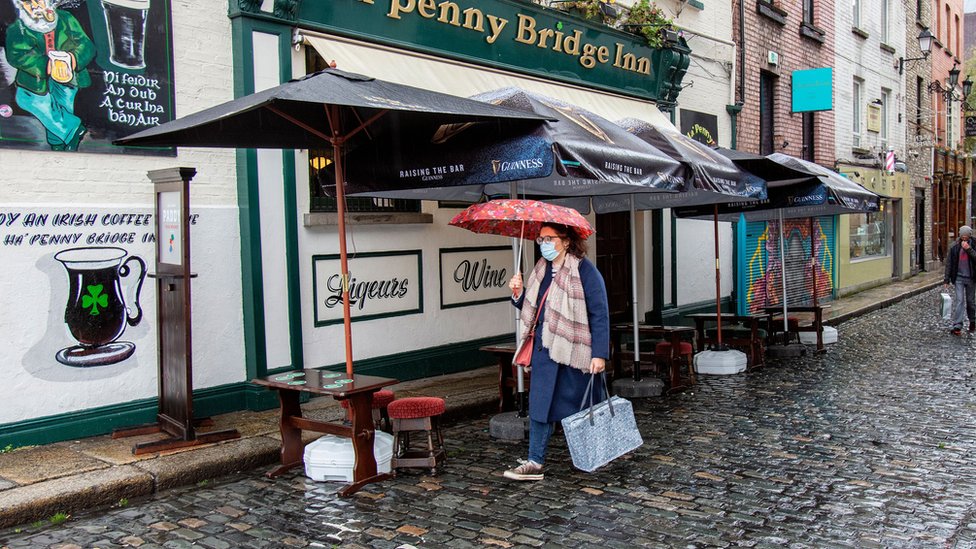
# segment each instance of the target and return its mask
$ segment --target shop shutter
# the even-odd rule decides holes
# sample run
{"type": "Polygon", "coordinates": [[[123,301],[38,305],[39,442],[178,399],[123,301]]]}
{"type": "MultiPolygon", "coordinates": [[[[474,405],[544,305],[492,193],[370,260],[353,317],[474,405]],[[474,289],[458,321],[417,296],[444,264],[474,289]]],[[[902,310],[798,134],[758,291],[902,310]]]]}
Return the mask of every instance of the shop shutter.
{"type": "MultiPolygon", "coordinates": [[[[747,222],[738,226],[741,249],[738,258],[738,300],[737,307],[740,312],[758,312],[765,307],[782,306],[782,275],[780,269],[780,254],[778,221],[764,222],[747,222]]],[[[787,291],[787,305],[807,305],[813,303],[813,292],[814,278],[810,263],[811,237],[811,218],[784,220],[787,291]]],[[[823,303],[833,296],[836,247],[834,229],[835,225],[833,216],[813,218],[813,235],[817,242],[816,275],[818,303],[823,303]]]]}

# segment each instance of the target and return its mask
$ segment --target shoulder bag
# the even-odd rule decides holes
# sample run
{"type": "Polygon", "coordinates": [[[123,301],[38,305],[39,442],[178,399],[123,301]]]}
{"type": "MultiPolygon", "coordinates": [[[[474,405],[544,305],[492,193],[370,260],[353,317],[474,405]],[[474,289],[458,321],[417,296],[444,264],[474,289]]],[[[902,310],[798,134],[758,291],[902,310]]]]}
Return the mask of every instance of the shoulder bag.
{"type": "Polygon", "coordinates": [[[561,423],[574,466],[586,472],[591,472],[615,459],[640,447],[643,441],[637,426],[631,402],[618,396],[610,397],[607,388],[605,375],[601,373],[603,388],[609,398],[597,404],[593,404],[592,387],[596,374],[592,375],[580,406],[580,411],[563,419],[561,423]],[[584,409],[588,398],[590,406],[584,409]]]}
{"type": "Polygon", "coordinates": [[[536,309],[536,313],[531,328],[515,354],[513,360],[513,364],[522,367],[528,371],[531,367],[531,362],[534,344],[535,333],[538,323],[541,310],[549,291],[551,284],[540,300],[536,309]]]}

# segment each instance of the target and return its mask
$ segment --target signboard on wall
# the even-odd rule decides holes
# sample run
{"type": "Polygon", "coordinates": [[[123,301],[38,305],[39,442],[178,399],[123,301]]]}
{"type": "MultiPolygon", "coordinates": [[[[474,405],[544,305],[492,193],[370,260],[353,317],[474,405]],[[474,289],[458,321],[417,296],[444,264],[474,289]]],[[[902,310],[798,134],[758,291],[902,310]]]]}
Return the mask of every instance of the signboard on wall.
{"type": "Polygon", "coordinates": [[[512,294],[508,286],[513,259],[512,247],[453,248],[440,250],[441,309],[446,309],[509,300],[512,294]]]}
{"type": "MultiPolygon", "coordinates": [[[[406,251],[359,253],[349,259],[349,290],[352,322],[394,316],[423,313],[422,276],[422,253],[419,249],[406,251]]],[[[313,270],[314,326],[319,327],[343,322],[342,281],[339,254],[312,256],[313,270]]]]}
{"type": "MultiPolygon", "coordinates": [[[[39,1],[40,9],[30,9],[32,2],[12,2],[0,0],[0,147],[52,151],[78,151],[94,153],[122,153],[137,150],[112,145],[113,140],[174,119],[174,89],[170,0],[137,0],[39,1]]],[[[138,148],[140,154],[175,156],[174,148],[138,148]]]]}
{"type": "Polygon", "coordinates": [[[881,131],[881,107],[876,104],[869,104],[866,110],[867,126],[867,130],[871,132],[878,133],[881,131]]]}
{"type": "Polygon", "coordinates": [[[976,114],[967,114],[965,117],[965,137],[976,137],[976,114]]]}
{"type": "Polygon", "coordinates": [[[832,110],[833,91],[832,86],[832,67],[821,68],[792,71],[792,112],[806,112],[832,110]]]}
{"type": "Polygon", "coordinates": [[[680,129],[683,134],[704,144],[710,146],[717,146],[718,131],[717,116],[715,115],[682,109],[680,113],[680,129]]]}

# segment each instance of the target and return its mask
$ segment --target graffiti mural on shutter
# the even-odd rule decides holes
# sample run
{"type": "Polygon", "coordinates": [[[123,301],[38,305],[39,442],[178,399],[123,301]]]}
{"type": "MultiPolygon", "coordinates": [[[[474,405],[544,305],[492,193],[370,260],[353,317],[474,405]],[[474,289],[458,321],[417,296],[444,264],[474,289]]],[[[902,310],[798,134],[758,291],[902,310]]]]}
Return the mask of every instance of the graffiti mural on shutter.
{"type": "MultiPolygon", "coordinates": [[[[817,301],[824,302],[831,298],[835,283],[835,251],[834,216],[825,216],[816,218],[784,219],[784,241],[787,294],[787,306],[807,305],[813,302],[815,279],[817,301]],[[811,265],[811,242],[814,247],[815,264],[811,265]]],[[[780,251],[778,221],[740,223],[737,230],[745,232],[739,235],[742,251],[738,257],[738,311],[745,313],[756,313],[767,307],[781,306],[783,293],[782,261],[780,251]]]]}

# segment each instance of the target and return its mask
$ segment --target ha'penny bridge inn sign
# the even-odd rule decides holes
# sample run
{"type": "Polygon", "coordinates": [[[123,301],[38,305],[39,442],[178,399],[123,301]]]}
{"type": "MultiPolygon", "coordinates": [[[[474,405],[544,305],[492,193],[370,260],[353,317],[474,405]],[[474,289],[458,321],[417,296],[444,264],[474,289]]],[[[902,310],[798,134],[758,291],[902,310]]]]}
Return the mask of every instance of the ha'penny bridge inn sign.
{"type": "Polygon", "coordinates": [[[260,11],[259,2],[240,0],[237,12],[268,19],[277,19],[304,29],[349,37],[539,76],[544,78],[611,91],[657,102],[660,107],[673,107],[690,60],[690,50],[682,38],[669,42],[664,49],[650,48],[643,37],[577,18],[559,10],[543,7],[523,0],[333,0],[322,2],[276,1],[274,16],[260,11]]]}

